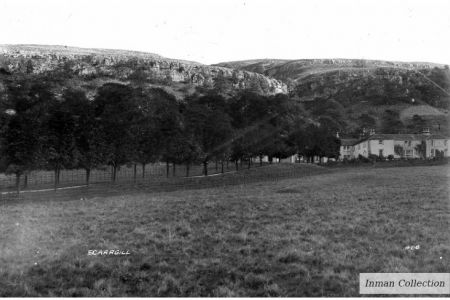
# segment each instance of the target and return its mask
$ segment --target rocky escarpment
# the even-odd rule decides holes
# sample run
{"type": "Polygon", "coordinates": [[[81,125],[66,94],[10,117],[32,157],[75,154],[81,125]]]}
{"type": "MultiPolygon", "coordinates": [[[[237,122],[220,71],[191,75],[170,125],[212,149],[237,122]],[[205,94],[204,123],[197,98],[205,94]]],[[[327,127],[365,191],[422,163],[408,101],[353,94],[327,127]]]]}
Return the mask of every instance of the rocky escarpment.
{"type": "Polygon", "coordinates": [[[294,60],[261,59],[254,60],[227,62],[216,65],[259,73],[281,80],[287,84],[290,98],[303,103],[306,110],[316,121],[343,132],[356,132],[363,127],[375,127],[379,130],[385,131],[389,129],[382,124],[389,118],[395,118],[399,122],[390,130],[394,132],[402,131],[407,132],[418,126],[415,122],[421,117],[429,128],[441,133],[448,128],[448,118],[450,107],[450,72],[448,66],[440,64],[416,62],[395,62],[375,60],[347,59],[308,59],[294,60]]]}
{"type": "Polygon", "coordinates": [[[236,70],[225,67],[204,65],[199,63],[165,58],[155,54],[131,51],[98,49],[87,49],[59,46],[17,45],[0,45],[0,73],[5,74],[55,75],[59,77],[70,78],[73,84],[75,78],[79,81],[101,83],[110,80],[151,85],[175,86],[179,89],[187,90],[186,86],[213,88],[222,81],[227,81],[228,92],[239,90],[251,89],[264,94],[287,93],[287,86],[282,82],[264,75],[244,70],[236,70]]]}
{"type": "Polygon", "coordinates": [[[411,70],[439,68],[443,68],[444,65],[434,63],[418,62],[401,62],[373,60],[351,59],[310,59],[290,60],[268,59],[253,60],[228,62],[216,64],[218,66],[244,70],[261,73],[278,79],[298,81],[310,75],[319,74],[335,71],[350,72],[357,72],[361,71],[369,73],[381,68],[386,69],[411,70]]]}
{"type": "Polygon", "coordinates": [[[450,74],[447,66],[433,63],[409,62],[396,62],[373,60],[345,59],[322,59],[284,60],[264,59],[221,63],[217,65],[260,73],[287,82],[291,96],[303,101],[318,99],[332,99],[342,102],[374,101],[380,103],[398,100],[408,102],[413,98],[437,107],[449,108],[449,97],[445,90],[450,88],[450,74]]]}

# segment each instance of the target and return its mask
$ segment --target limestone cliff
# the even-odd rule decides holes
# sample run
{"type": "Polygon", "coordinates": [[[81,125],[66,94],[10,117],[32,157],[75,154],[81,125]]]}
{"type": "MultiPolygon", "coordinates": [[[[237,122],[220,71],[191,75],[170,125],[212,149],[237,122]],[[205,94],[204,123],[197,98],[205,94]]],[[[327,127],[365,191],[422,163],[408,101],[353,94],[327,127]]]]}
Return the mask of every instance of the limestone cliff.
{"type": "Polygon", "coordinates": [[[396,62],[373,60],[347,59],[317,59],[287,60],[263,59],[259,60],[240,61],[221,63],[216,65],[260,73],[281,80],[286,83],[292,97],[304,101],[319,99],[333,99],[343,102],[349,101],[356,102],[373,101],[383,102],[383,98],[393,100],[398,99],[406,103],[413,98],[436,107],[449,108],[449,97],[445,90],[450,90],[450,74],[447,66],[433,63],[409,62],[396,62]]]}
{"type": "Polygon", "coordinates": [[[240,90],[253,89],[263,94],[268,95],[287,92],[287,86],[282,82],[264,75],[244,70],[236,70],[225,67],[204,65],[199,63],[165,58],[159,55],[133,51],[98,49],[88,49],[59,46],[25,45],[0,45],[0,74],[9,74],[55,75],[70,79],[70,84],[77,84],[83,86],[95,86],[110,81],[169,87],[175,92],[189,91],[191,87],[214,88],[217,83],[224,80],[228,82],[229,93],[240,90]]]}
{"type": "MultiPolygon", "coordinates": [[[[374,60],[348,59],[305,59],[295,60],[260,59],[254,60],[227,62],[216,65],[259,73],[284,81],[288,86],[289,94],[291,99],[301,102],[308,111],[317,119],[328,118],[327,122],[340,123],[338,127],[346,129],[357,130],[362,126],[376,127],[380,130],[387,130],[381,126],[384,119],[394,112],[405,126],[414,126],[413,116],[417,115],[428,121],[427,126],[438,131],[442,132],[443,128],[450,130],[447,126],[450,106],[450,74],[449,67],[441,64],[421,62],[398,62],[374,60]]],[[[406,127],[405,131],[412,129],[406,127]]]]}

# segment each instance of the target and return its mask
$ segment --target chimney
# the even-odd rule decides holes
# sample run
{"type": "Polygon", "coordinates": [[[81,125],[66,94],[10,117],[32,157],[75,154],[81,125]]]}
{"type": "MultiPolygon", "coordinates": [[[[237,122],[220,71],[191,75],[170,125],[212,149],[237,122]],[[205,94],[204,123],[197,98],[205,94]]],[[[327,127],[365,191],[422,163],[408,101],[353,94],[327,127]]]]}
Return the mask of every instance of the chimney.
{"type": "Polygon", "coordinates": [[[369,136],[370,134],[370,136],[375,134],[375,129],[371,128],[373,129],[370,129],[369,136]]]}
{"type": "Polygon", "coordinates": [[[430,129],[429,128],[425,128],[422,130],[422,134],[426,135],[430,135],[430,129]]]}

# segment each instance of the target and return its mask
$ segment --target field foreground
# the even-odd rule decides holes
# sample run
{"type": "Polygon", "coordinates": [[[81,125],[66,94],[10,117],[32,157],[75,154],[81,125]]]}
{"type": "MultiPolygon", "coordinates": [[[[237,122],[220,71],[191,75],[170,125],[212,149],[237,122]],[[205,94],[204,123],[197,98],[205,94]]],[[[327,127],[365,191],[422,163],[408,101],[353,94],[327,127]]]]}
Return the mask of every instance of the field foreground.
{"type": "Polygon", "coordinates": [[[0,296],[358,296],[360,272],[449,272],[450,250],[449,172],[447,165],[377,169],[348,169],[304,177],[209,188],[155,193],[143,192],[98,196],[90,195],[83,201],[79,196],[64,200],[0,203],[0,296]],[[88,250],[105,250],[118,249],[131,254],[121,256],[88,256],[88,250]],[[411,250],[404,247],[420,245],[411,250]]]}

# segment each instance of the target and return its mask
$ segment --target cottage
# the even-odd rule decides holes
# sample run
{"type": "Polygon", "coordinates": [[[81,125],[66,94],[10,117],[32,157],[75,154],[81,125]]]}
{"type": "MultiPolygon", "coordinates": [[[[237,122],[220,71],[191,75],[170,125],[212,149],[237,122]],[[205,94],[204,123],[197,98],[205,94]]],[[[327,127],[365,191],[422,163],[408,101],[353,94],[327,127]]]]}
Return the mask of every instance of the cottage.
{"type": "Polygon", "coordinates": [[[354,152],[354,145],[359,141],[356,139],[341,139],[340,154],[340,156],[338,156],[342,159],[349,159],[353,158],[354,152]]]}
{"type": "Polygon", "coordinates": [[[373,154],[380,157],[407,158],[422,158],[449,157],[450,153],[449,148],[450,138],[435,134],[430,134],[429,130],[424,130],[422,134],[376,134],[372,130],[370,135],[358,140],[350,139],[341,139],[340,156],[340,160],[358,158],[359,156],[368,157],[373,154]]]}

